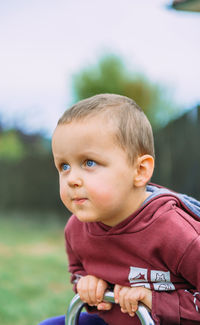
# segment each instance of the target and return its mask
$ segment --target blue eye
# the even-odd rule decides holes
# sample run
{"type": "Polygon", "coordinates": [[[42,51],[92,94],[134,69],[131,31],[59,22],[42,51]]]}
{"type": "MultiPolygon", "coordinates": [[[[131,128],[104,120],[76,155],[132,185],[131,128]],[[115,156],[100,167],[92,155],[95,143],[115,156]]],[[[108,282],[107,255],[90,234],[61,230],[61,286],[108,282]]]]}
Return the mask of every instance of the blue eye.
{"type": "Polygon", "coordinates": [[[62,164],[61,168],[62,166],[62,170],[64,170],[65,171],[70,169],[70,165],[68,164],[62,164]]]}
{"type": "Polygon", "coordinates": [[[86,162],[86,166],[89,167],[93,167],[97,164],[92,160],[87,160],[86,162]]]}

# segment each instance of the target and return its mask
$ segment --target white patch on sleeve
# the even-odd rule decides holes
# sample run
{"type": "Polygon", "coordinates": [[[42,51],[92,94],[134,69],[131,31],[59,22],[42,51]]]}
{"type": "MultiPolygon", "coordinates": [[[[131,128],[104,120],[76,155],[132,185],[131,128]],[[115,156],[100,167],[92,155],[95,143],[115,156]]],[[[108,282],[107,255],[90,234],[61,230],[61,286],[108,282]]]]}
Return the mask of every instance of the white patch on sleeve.
{"type": "Polygon", "coordinates": [[[171,291],[175,290],[175,285],[174,287],[173,283],[169,282],[162,282],[158,283],[153,283],[154,290],[159,291],[171,291]]]}
{"type": "Polygon", "coordinates": [[[170,276],[170,271],[166,272],[159,270],[151,270],[151,281],[153,284],[155,290],[160,291],[168,291],[175,290],[175,287],[171,281],[170,276]]]}
{"type": "Polygon", "coordinates": [[[175,290],[175,286],[174,285],[171,281],[170,273],[169,271],[155,270],[151,270],[148,274],[148,270],[144,268],[142,268],[130,266],[130,270],[129,274],[128,279],[131,285],[131,287],[141,286],[142,287],[151,288],[151,283],[153,286],[154,290],[159,291],[171,291],[175,290]]]}
{"type": "Polygon", "coordinates": [[[128,276],[129,281],[131,284],[134,283],[148,282],[147,275],[147,269],[135,267],[131,266],[130,269],[129,278],[128,276]]]}
{"type": "Polygon", "coordinates": [[[130,287],[144,287],[150,289],[151,289],[150,283],[135,283],[130,285],[132,286],[130,287]]]}

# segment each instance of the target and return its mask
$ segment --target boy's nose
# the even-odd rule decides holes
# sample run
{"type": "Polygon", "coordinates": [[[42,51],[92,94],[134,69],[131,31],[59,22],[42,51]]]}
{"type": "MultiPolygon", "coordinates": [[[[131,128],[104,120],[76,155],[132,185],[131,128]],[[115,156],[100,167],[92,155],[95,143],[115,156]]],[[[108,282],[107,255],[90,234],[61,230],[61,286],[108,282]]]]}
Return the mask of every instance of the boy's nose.
{"type": "Polygon", "coordinates": [[[82,186],[82,182],[83,184],[81,177],[76,173],[72,171],[71,171],[69,175],[68,174],[68,178],[67,181],[69,186],[72,187],[78,187],[82,186]]]}

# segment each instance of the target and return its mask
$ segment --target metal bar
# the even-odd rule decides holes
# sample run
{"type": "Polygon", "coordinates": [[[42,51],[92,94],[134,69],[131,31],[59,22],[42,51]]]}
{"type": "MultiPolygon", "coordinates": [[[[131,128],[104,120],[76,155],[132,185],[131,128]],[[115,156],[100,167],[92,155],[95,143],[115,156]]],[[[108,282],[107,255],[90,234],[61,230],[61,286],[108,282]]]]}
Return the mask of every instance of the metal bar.
{"type": "MultiPolygon", "coordinates": [[[[85,304],[82,302],[78,294],[73,297],[73,298],[68,308],[65,321],[65,325],[77,325],[78,323],[77,321],[80,313],[85,304]]],[[[138,309],[136,313],[142,325],[155,325],[155,324],[151,317],[149,312],[145,306],[141,304],[139,304],[138,309]]],[[[114,293],[109,291],[105,293],[104,297],[104,301],[115,303],[114,298],[114,293]]]]}

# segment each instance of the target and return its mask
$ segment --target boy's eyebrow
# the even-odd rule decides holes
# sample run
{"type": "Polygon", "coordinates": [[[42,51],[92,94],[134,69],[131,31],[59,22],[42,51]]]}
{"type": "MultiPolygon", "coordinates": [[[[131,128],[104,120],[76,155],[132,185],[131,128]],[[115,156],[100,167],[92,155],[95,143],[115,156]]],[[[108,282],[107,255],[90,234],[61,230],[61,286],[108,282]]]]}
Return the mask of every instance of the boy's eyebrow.
{"type": "MultiPolygon", "coordinates": [[[[77,153],[75,158],[80,160],[89,159],[87,158],[96,160],[97,159],[102,161],[103,159],[102,154],[103,153],[94,151],[96,152],[89,150],[87,150],[80,153],[79,152],[77,153]]],[[[65,162],[70,161],[70,157],[64,154],[62,155],[54,155],[54,161],[57,165],[58,164],[65,162]]]]}
{"type": "Polygon", "coordinates": [[[54,162],[61,163],[59,162],[64,162],[62,161],[66,159],[62,156],[54,155],[53,154],[54,162]]]}
{"type": "Polygon", "coordinates": [[[98,160],[99,162],[103,162],[105,159],[105,155],[102,154],[102,152],[94,151],[87,151],[83,152],[77,155],[78,158],[81,159],[89,159],[98,160]]]}
{"type": "Polygon", "coordinates": [[[88,156],[93,155],[100,156],[101,155],[98,151],[88,150],[87,149],[85,150],[81,153],[79,153],[80,157],[81,155],[84,156],[88,156]]]}

